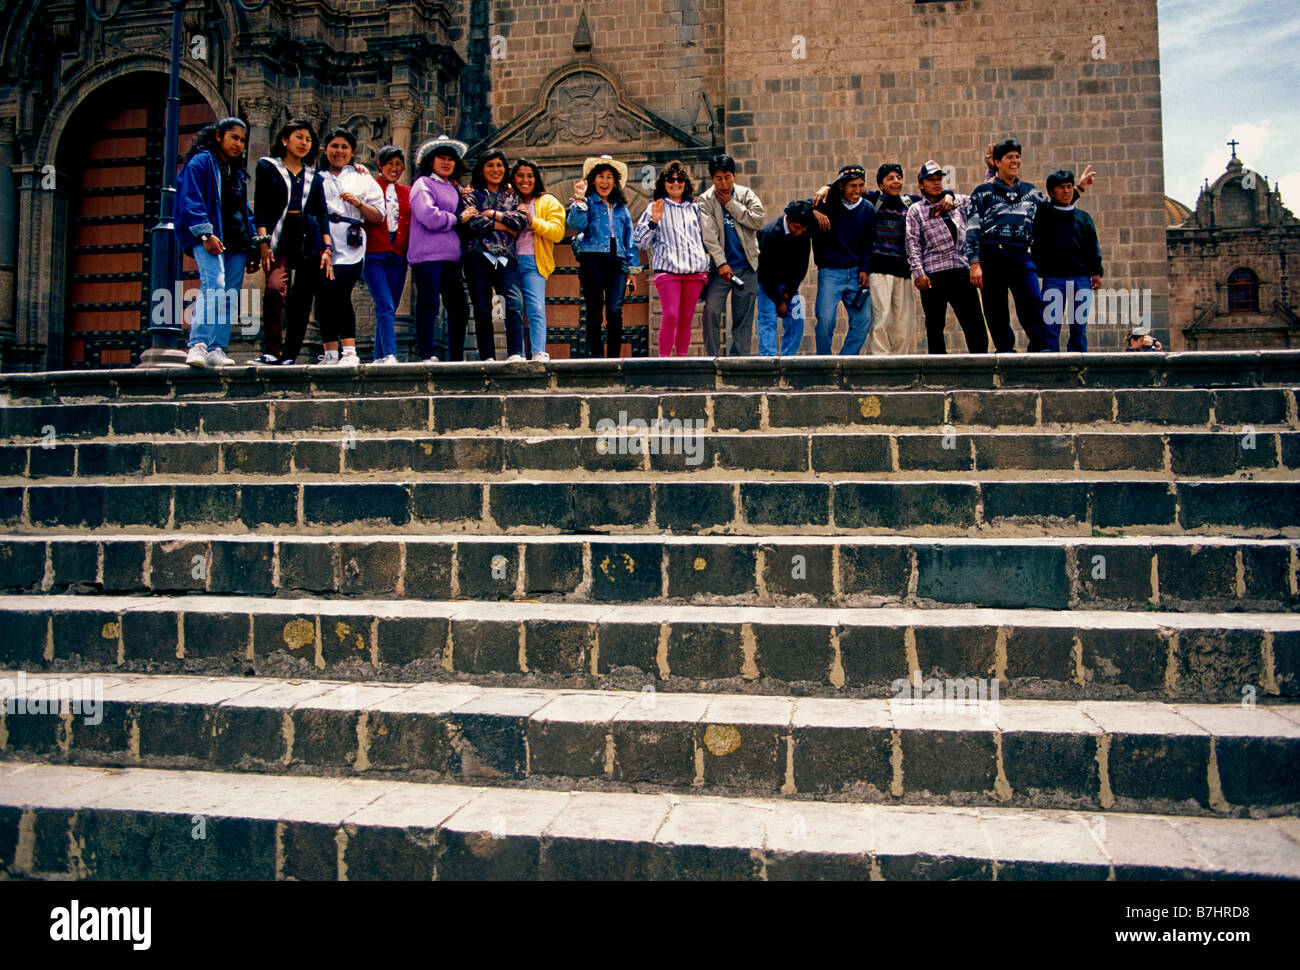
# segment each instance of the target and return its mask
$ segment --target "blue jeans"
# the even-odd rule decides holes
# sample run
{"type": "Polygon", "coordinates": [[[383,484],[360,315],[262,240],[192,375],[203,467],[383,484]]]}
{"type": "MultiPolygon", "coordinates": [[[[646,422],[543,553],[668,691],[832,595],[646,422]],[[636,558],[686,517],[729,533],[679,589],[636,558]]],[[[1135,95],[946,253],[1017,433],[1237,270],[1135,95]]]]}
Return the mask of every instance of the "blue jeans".
{"type": "Polygon", "coordinates": [[[546,351],[546,279],[538,272],[535,256],[521,255],[517,259],[524,306],[527,319],[527,330],[529,345],[529,353],[533,355],[546,351]]]}
{"type": "MultiPolygon", "coordinates": [[[[758,342],[758,355],[763,356],[775,356],[777,352],[777,334],[778,318],[776,304],[759,286],[756,296],[756,307],[758,342]]],[[[804,330],[804,314],[801,296],[796,293],[789,305],[789,314],[785,319],[781,342],[781,356],[792,357],[798,354],[804,330]]]]}
{"type": "Polygon", "coordinates": [[[201,244],[193,247],[193,255],[198,267],[200,279],[200,291],[193,311],[188,347],[203,343],[209,350],[228,347],[233,323],[239,314],[240,296],[247,254],[227,252],[219,255],[210,254],[201,244]]]}
{"type": "Polygon", "coordinates": [[[869,299],[864,299],[862,309],[854,309],[853,303],[858,297],[858,270],[854,268],[819,268],[817,276],[816,316],[815,337],[817,354],[826,355],[832,353],[832,342],[836,325],[837,305],[843,301],[849,316],[849,325],[840,355],[854,355],[860,352],[871,330],[872,312],[869,299]]]}
{"type": "Polygon", "coordinates": [[[1069,323],[1067,351],[1072,352],[1087,352],[1086,328],[1091,316],[1094,299],[1090,276],[1066,278],[1044,278],[1042,287],[1043,303],[1043,317],[1046,340],[1050,351],[1058,351],[1062,324],[1069,323]]]}
{"type": "Polygon", "coordinates": [[[396,355],[395,312],[404,291],[407,273],[407,261],[403,254],[391,251],[366,254],[363,275],[375,306],[376,322],[374,353],[375,360],[396,355]]]}

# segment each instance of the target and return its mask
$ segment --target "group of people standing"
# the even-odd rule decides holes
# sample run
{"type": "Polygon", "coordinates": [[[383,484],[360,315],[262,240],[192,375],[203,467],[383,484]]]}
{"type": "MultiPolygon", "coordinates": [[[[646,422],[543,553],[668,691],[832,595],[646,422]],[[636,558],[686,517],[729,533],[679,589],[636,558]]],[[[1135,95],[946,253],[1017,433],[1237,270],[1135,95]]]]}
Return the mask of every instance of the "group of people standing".
{"type": "Polygon", "coordinates": [[[905,194],[902,166],[887,162],[876,171],[876,189],[867,193],[865,168],[849,164],[810,198],[792,201],[771,221],[756,193],[736,181],[736,162],[723,153],[709,160],[709,186],[697,196],[688,169],[675,160],[659,171],[651,202],[634,224],[625,199],[628,165],[607,155],[587,159],[567,207],[548,192],[538,164],[487,150],[466,170],[467,145],[444,135],[418,146],[413,185],[402,183],[407,158],[396,145],[379,150],[375,174],[355,162],[356,136],[341,127],[326,134],[320,168],[316,168],[317,136],[307,122],[295,119],[282,126],[267,157],[258,161],[251,201],[243,158],[248,129],[233,116],[207,127],[194,141],[179,177],[177,235],[200,269],[200,296],[190,328],[188,363],[196,367],[225,366],[232,322],[227,304],[204,296],[239,287],[247,268],[266,273],[262,364],[296,364],[314,304],[324,347],[319,363],[358,366],[352,290],[363,278],[375,304],[375,362],[397,362],[395,318],[409,271],[414,283],[416,336],[420,360],[437,361],[434,333],[440,308],[447,314],[447,358],[461,361],[471,308],[480,359],[494,359],[497,351],[492,309],[494,294],[503,299],[507,360],[550,360],[546,352],[546,284],[555,267],[554,246],[572,232],[584,304],[588,355],[618,357],[622,349],[622,306],[640,269],[638,251],[648,251],[661,310],[657,342],[660,357],[687,355],[696,306],[703,297],[702,334],[706,355],[750,355],[756,318],[759,355],[793,356],[802,342],[804,314],[799,290],[813,258],[817,267],[815,352],[831,354],[839,304],[847,310],[848,328],[839,353],[900,353],[911,351],[915,314],[912,293],[920,293],[930,353],[945,353],[944,319],[951,305],[972,353],[1014,349],[1007,303],[1010,294],[1032,351],[1058,350],[1062,323],[1070,323],[1069,350],[1086,350],[1086,320],[1103,270],[1095,225],[1073,203],[1095,180],[1090,166],[1079,180],[1063,169],[1048,178],[1048,195],[1019,179],[1021,145],[1007,140],[985,152],[990,176],[967,197],[944,187],[945,173],[933,160],[921,166],[916,194],[905,194]],[[724,352],[723,327],[730,299],[731,341],[724,352]]]}

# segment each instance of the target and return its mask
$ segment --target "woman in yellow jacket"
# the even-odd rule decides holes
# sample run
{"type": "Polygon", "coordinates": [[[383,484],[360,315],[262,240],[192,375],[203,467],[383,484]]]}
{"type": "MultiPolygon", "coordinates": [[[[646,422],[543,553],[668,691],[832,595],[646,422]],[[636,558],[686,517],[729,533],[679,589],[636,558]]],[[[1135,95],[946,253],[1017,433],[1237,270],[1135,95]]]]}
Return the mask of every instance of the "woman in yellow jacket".
{"type": "Polygon", "coordinates": [[[545,192],[543,177],[536,163],[528,159],[519,159],[510,170],[510,181],[521,200],[519,211],[526,213],[529,219],[529,226],[517,234],[516,252],[526,314],[531,357],[533,361],[550,361],[546,349],[546,280],[554,269],[554,245],[563,239],[565,232],[565,212],[560,202],[545,192]]]}

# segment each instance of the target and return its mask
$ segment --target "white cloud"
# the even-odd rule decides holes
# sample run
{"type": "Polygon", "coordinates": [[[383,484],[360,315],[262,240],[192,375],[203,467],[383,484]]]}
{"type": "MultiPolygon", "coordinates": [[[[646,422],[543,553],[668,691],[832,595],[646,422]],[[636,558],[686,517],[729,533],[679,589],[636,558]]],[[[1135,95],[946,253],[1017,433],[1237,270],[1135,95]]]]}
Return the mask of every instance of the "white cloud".
{"type": "Polygon", "coordinates": [[[1300,67],[1293,53],[1300,25],[1291,5],[1259,0],[1159,0],[1166,194],[1192,206],[1205,179],[1213,182],[1224,170],[1231,154],[1226,143],[1234,137],[1240,143],[1237,152],[1246,167],[1282,181],[1283,191],[1295,197],[1295,206],[1300,206],[1300,187],[1287,190],[1300,150],[1300,104],[1280,92],[1300,90],[1300,67]]]}
{"type": "Polygon", "coordinates": [[[1300,209],[1300,170],[1286,172],[1277,179],[1276,186],[1280,191],[1283,204],[1294,214],[1300,209]]]}

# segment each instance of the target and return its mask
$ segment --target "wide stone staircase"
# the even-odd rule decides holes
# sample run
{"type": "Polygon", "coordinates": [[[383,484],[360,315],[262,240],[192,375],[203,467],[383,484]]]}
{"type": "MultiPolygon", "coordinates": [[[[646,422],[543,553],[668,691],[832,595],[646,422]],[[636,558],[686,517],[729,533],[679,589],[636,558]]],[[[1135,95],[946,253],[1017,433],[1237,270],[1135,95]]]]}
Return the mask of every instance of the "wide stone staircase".
{"type": "Polygon", "coordinates": [[[331,368],[119,371],[0,376],[0,849],[0,871],[13,878],[477,879],[482,878],[969,879],[1300,878],[1300,352],[1226,354],[578,361],[331,368]]]}

